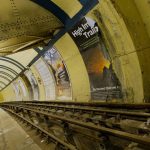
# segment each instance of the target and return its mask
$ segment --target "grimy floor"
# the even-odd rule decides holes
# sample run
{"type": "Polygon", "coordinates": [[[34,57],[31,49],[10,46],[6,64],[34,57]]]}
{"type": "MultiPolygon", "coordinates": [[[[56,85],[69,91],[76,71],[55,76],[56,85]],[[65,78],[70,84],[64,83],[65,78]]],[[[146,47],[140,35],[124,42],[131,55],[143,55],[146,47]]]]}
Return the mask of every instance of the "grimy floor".
{"type": "Polygon", "coordinates": [[[1,109],[0,110],[0,150],[41,150],[41,148],[33,142],[33,141],[25,131],[19,126],[15,120],[11,118],[11,116],[1,109]]]}

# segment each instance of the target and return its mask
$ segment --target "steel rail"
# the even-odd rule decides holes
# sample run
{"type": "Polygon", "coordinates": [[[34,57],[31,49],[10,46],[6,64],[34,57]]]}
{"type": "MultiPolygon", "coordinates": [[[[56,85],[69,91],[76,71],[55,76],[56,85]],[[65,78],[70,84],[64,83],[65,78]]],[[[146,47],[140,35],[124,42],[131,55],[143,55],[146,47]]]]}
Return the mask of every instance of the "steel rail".
{"type": "MultiPolygon", "coordinates": [[[[126,117],[123,113],[123,116],[119,116],[119,117],[118,120],[120,117],[121,121],[123,119],[129,119],[141,121],[146,121],[144,122],[148,121],[149,117],[150,114],[146,113],[138,113],[138,115],[136,111],[136,113],[128,112],[127,113],[126,117]],[[133,116],[136,116],[136,118],[133,118],[133,116]]],[[[79,111],[75,111],[75,109],[73,108],[69,108],[73,113],[80,112],[80,116],[82,112],[83,114],[86,113],[91,114],[89,115],[92,116],[88,118],[85,119],[87,120],[87,119],[92,122],[92,118],[90,118],[93,116],[100,115],[105,115],[103,116],[107,118],[104,119],[108,119],[108,117],[118,117],[118,115],[121,115],[118,113],[116,113],[116,115],[110,113],[110,110],[106,110],[108,111],[108,113],[106,116],[106,112],[99,113],[95,112],[93,114],[93,110],[86,111],[81,112],[81,110],[79,111]]],[[[37,110],[45,112],[49,112],[51,113],[53,112],[49,109],[47,109],[41,108],[43,109],[36,107],[38,106],[34,107],[30,105],[31,106],[26,107],[28,108],[37,110]]],[[[140,131],[146,131],[144,132],[149,133],[150,131],[150,129],[146,128],[142,129],[144,128],[140,128],[138,127],[136,128],[140,131]]],[[[101,123],[107,125],[107,122],[103,120],[99,120],[101,123]]],[[[118,123],[110,123],[114,126],[118,126],[120,124],[118,123]]],[[[66,109],[62,109],[60,110],[65,111],[67,112],[68,110],[69,109],[65,110],[66,109]]],[[[72,117],[76,117],[74,113],[72,116],[72,117]]],[[[56,111],[58,111],[61,109],[56,109],[56,111]]],[[[24,105],[19,105],[22,106],[24,105]]],[[[87,107],[86,109],[88,109],[87,107]]]]}
{"type": "MultiPolygon", "coordinates": [[[[120,114],[121,115],[125,117],[125,116],[138,117],[135,119],[140,120],[148,120],[146,119],[150,118],[150,113],[136,112],[126,111],[118,110],[114,110],[104,109],[94,108],[88,107],[84,108],[80,106],[81,107],[77,106],[79,107],[75,106],[64,106],[54,105],[38,104],[27,103],[24,105],[27,105],[29,107],[33,106],[36,107],[43,107],[43,109],[46,108],[44,109],[48,108],[47,109],[52,108],[50,109],[54,108],[58,110],[59,109],[65,110],[69,110],[74,112],[83,111],[85,114],[85,112],[88,113],[96,115],[98,114],[102,114],[106,113],[108,116],[112,116],[120,114]]],[[[23,104],[22,106],[24,106],[23,104]]],[[[48,110],[44,110],[46,111],[48,110]]]]}
{"type": "Polygon", "coordinates": [[[121,138],[129,141],[130,140],[137,143],[148,146],[150,146],[150,138],[145,137],[137,135],[136,135],[129,133],[112,129],[105,127],[99,126],[89,123],[86,122],[86,123],[82,121],[78,121],[73,119],[68,119],[62,116],[54,115],[55,114],[46,113],[44,112],[31,109],[20,106],[13,106],[13,107],[22,109],[23,110],[29,111],[33,113],[49,117],[54,119],[61,120],[61,121],[76,125],[82,127],[96,131],[113,136],[121,138]]]}
{"type": "MultiPolygon", "coordinates": [[[[19,103],[30,103],[34,104],[32,103],[37,104],[45,104],[49,105],[49,104],[68,105],[83,106],[98,107],[116,108],[127,109],[150,109],[150,103],[141,103],[137,104],[129,103],[117,103],[101,102],[94,101],[92,102],[79,102],[63,101],[59,102],[61,101],[17,101],[18,104],[19,103]]],[[[16,103],[16,102],[7,102],[10,103],[16,103]]]]}

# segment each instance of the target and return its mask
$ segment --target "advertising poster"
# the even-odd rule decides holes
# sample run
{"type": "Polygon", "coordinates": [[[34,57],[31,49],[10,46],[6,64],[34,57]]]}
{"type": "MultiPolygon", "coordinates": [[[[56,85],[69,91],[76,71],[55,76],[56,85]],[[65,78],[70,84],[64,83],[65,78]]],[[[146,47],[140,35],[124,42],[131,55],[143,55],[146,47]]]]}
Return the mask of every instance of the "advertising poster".
{"type": "Polygon", "coordinates": [[[31,71],[32,70],[29,70],[25,72],[25,74],[29,81],[31,85],[33,93],[33,100],[39,100],[39,89],[38,84],[36,80],[36,79],[31,71]]]}
{"type": "Polygon", "coordinates": [[[20,80],[18,80],[19,86],[21,87],[23,94],[24,97],[28,96],[27,95],[25,87],[22,81],[20,80]]]}
{"type": "Polygon", "coordinates": [[[72,95],[71,90],[70,81],[66,67],[61,57],[56,48],[52,47],[54,48],[49,49],[44,55],[44,59],[52,71],[53,73],[56,84],[56,93],[57,99],[66,100],[70,100],[72,99],[72,95]]]}
{"type": "Polygon", "coordinates": [[[40,75],[42,82],[44,86],[45,92],[45,96],[46,100],[56,100],[56,88],[55,81],[53,75],[50,71],[50,70],[46,64],[43,60],[44,59],[41,59],[39,60],[34,64],[37,70],[40,75]]]}
{"type": "Polygon", "coordinates": [[[22,81],[20,79],[16,81],[15,81],[12,83],[14,91],[15,91],[16,99],[18,101],[22,101],[24,96],[25,98],[27,95],[25,87],[22,81]]]}
{"type": "Polygon", "coordinates": [[[14,81],[12,84],[13,88],[15,92],[16,97],[16,101],[22,101],[23,97],[22,92],[17,81],[14,81]]]}
{"type": "Polygon", "coordinates": [[[84,62],[86,66],[90,81],[91,87],[91,98],[94,100],[105,100],[112,99],[121,98],[121,88],[120,83],[112,68],[112,66],[110,62],[108,53],[104,43],[102,37],[100,30],[96,22],[90,18],[84,17],[80,22],[75,25],[75,26],[69,33],[72,38],[75,42],[78,47],[83,58],[84,62]]]}

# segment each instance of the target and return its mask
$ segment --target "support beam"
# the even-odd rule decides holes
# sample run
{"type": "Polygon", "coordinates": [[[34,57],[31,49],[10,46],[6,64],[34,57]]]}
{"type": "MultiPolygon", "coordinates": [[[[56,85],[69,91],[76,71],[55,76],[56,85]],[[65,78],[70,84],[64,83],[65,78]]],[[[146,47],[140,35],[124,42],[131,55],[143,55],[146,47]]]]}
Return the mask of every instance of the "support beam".
{"type": "Polygon", "coordinates": [[[13,69],[9,67],[2,65],[0,65],[0,69],[1,68],[8,71],[12,73],[16,76],[19,74],[13,69]]]}
{"type": "Polygon", "coordinates": [[[17,73],[16,77],[7,84],[5,84],[5,88],[4,86],[0,91],[0,92],[10,85],[11,83],[17,79],[20,75],[24,73],[27,69],[22,70],[20,73],[17,73]]]}
{"type": "Polygon", "coordinates": [[[0,83],[4,85],[5,86],[7,85],[2,81],[0,81],[0,83]]]}
{"type": "Polygon", "coordinates": [[[0,74],[0,78],[2,78],[8,81],[9,82],[11,82],[11,80],[5,76],[1,75],[0,74]]]}
{"type": "MultiPolygon", "coordinates": [[[[71,30],[81,18],[85,16],[95,5],[96,7],[96,3],[97,5],[99,1],[97,0],[87,0],[87,1],[81,10],[71,19],[69,19],[65,25],[65,28],[64,28],[57,33],[49,42],[47,46],[39,53],[38,54],[30,63],[28,66],[29,67],[37,61],[40,57],[44,55],[44,53],[56,43],[63,35],[71,30]]],[[[45,5],[51,5],[50,3],[52,2],[48,0],[34,0],[34,2],[35,2],[39,1],[37,2],[43,1],[43,3],[46,2],[46,4],[44,5],[41,5],[41,6],[50,11],[51,11],[49,7],[49,10],[45,5]]],[[[39,3],[38,3],[39,5],[41,4],[39,3]]]]}
{"type": "Polygon", "coordinates": [[[37,47],[38,48],[34,48],[34,50],[38,53],[40,53],[41,50],[37,47]]]}
{"type": "Polygon", "coordinates": [[[4,71],[0,71],[0,74],[4,75],[12,79],[14,79],[14,77],[8,73],[4,71]]]}
{"type": "Polygon", "coordinates": [[[25,68],[21,63],[16,60],[6,56],[3,56],[1,57],[11,61],[15,63],[21,67],[23,68],[21,69],[25,69],[25,68]]]}
{"type": "Polygon", "coordinates": [[[22,71],[24,68],[19,65],[11,60],[3,58],[4,57],[0,57],[0,60],[3,61],[7,62],[11,64],[12,64],[18,68],[22,71]]]}
{"type": "Polygon", "coordinates": [[[68,20],[70,19],[68,15],[58,6],[53,2],[50,0],[30,0],[32,1],[44,8],[46,9],[52,13],[65,25],[68,20]]]}

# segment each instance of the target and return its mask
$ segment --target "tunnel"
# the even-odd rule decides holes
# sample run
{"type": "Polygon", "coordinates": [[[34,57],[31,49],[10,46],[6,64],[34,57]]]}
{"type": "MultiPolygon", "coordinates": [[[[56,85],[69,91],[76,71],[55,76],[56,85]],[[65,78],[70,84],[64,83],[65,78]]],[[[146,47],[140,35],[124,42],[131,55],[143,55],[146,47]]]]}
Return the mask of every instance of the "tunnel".
{"type": "Polygon", "coordinates": [[[149,65],[150,61],[150,0],[47,0],[3,0],[0,6],[0,150],[101,150],[148,150],[150,146],[150,69],[149,65]]]}

